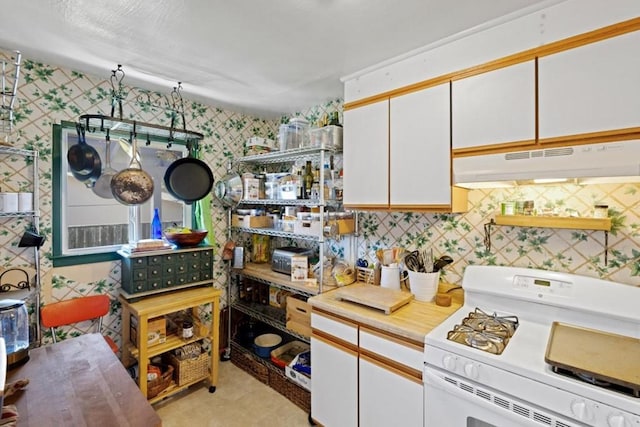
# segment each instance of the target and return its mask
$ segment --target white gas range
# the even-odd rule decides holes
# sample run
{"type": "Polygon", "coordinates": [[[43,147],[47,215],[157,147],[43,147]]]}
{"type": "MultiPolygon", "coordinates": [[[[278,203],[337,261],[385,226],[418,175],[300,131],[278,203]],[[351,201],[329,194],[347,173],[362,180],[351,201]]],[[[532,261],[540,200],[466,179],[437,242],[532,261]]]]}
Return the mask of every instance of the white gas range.
{"type": "Polygon", "coordinates": [[[465,293],[464,305],[425,337],[425,425],[439,427],[502,427],[539,426],[562,427],[587,426],[640,427],[640,288],[572,274],[513,267],[469,266],[465,272],[462,285],[465,293]],[[608,368],[615,365],[612,361],[619,361],[618,370],[608,368]],[[584,378],[577,378],[567,372],[577,373],[584,378]],[[481,311],[489,315],[484,319],[481,311]]]}

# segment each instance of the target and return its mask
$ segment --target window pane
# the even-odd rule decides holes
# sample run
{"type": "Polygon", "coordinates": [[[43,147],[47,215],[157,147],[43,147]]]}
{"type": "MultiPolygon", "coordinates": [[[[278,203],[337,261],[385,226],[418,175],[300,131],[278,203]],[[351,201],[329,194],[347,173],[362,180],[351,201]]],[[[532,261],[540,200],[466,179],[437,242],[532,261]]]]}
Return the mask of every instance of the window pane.
{"type": "MultiPolygon", "coordinates": [[[[154,183],[154,193],[151,199],[144,204],[132,207],[121,204],[106,192],[100,192],[104,187],[88,185],[74,177],[68,166],[66,154],[69,148],[79,142],[75,128],[63,128],[61,142],[61,186],[62,202],[61,222],[63,255],[73,255],[115,251],[136,236],[129,233],[133,225],[137,224],[136,217],[139,216],[139,231],[136,240],[150,237],[150,224],[155,206],[159,209],[163,227],[175,223],[181,226],[190,226],[191,214],[190,206],[174,198],[164,187],[164,173],[173,161],[187,155],[187,150],[183,145],[173,144],[169,149],[166,143],[151,142],[147,145],[146,141],[138,139],[138,151],[143,170],[152,176],[154,183]]],[[[111,138],[109,154],[110,165],[116,173],[130,166],[130,145],[128,139],[121,139],[111,138]]],[[[86,133],[86,142],[96,150],[102,163],[102,174],[107,168],[106,136],[101,133],[86,133]]]]}

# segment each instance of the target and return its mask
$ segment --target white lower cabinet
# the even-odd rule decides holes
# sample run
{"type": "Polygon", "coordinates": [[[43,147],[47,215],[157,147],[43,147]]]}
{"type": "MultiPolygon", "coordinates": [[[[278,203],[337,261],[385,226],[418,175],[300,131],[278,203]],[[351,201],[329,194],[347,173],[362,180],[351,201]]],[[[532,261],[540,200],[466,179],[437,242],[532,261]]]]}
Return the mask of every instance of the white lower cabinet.
{"type": "Polygon", "coordinates": [[[368,427],[384,426],[423,427],[423,383],[407,377],[400,371],[395,370],[390,366],[360,354],[359,365],[359,403],[360,425],[368,427]]]}
{"type": "Polygon", "coordinates": [[[412,342],[403,338],[353,323],[347,320],[322,313],[312,312],[312,328],[311,349],[313,357],[313,375],[311,401],[311,415],[313,420],[326,427],[359,426],[368,427],[398,425],[409,427],[424,425],[424,389],[422,381],[423,352],[421,342],[412,342]]]}
{"type": "Polygon", "coordinates": [[[312,332],[311,343],[312,365],[311,398],[311,416],[314,421],[325,427],[349,427],[358,425],[358,376],[357,325],[339,319],[317,314],[312,312],[311,319],[312,332]]]}

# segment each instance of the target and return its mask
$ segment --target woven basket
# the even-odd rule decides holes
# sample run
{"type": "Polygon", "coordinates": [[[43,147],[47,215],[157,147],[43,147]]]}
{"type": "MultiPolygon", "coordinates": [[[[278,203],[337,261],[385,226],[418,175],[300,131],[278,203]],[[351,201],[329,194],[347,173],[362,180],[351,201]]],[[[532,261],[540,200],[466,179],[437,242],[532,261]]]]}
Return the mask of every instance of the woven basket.
{"type": "Polygon", "coordinates": [[[310,392],[288,380],[282,371],[269,370],[269,386],[280,393],[306,412],[310,412],[311,406],[311,394],[310,392]]]}
{"type": "Polygon", "coordinates": [[[178,386],[188,384],[197,380],[201,380],[205,378],[209,375],[209,356],[206,352],[195,358],[180,360],[172,354],[168,353],[168,360],[175,370],[175,376],[178,386]]]}
{"type": "Polygon", "coordinates": [[[247,372],[260,381],[265,384],[269,384],[269,370],[266,366],[255,360],[254,356],[250,354],[232,341],[231,360],[233,364],[247,372]]]}
{"type": "Polygon", "coordinates": [[[171,365],[159,365],[162,369],[162,375],[155,379],[147,382],[147,398],[150,399],[158,395],[164,390],[172,383],[173,377],[174,367],[171,365]]]}

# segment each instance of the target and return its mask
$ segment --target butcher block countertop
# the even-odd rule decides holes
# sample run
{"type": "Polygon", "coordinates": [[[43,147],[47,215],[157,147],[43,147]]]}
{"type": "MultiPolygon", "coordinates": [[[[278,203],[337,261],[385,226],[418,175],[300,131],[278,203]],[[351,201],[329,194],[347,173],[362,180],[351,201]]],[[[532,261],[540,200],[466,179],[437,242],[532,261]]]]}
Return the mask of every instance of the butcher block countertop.
{"type": "MultiPolygon", "coordinates": [[[[452,304],[448,307],[439,306],[432,302],[422,302],[414,300],[387,315],[383,311],[367,307],[363,305],[339,299],[336,294],[336,290],[332,290],[308,299],[309,304],[315,309],[319,309],[350,320],[357,323],[375,328],[413,341],[424,342],[424,336],[462,306],[463,300],[463,289],[457,289],[448,293],[452,298],[452,304]]],[[[440,283],[439,292],[445,292],[455,286],[440,283]]],[[[358,282],[348,286],[353,287],[373,286],[358,282]]]]}
{"type": "Polygon", "coordinates": [[[124,367],[105,341],[102,335],[96,333],[83,335],[29,351],[30,359],[23,365],[8,372],[7,382],[25,378],[29,380],[27,387],[6,399],[4,404],[15,404],[19,415],[18,426],[50,427],[57,426],[73,427],[112,426],[135,427],[152,427],[161,426],[162,421],[142,394],[124,367]]]}

